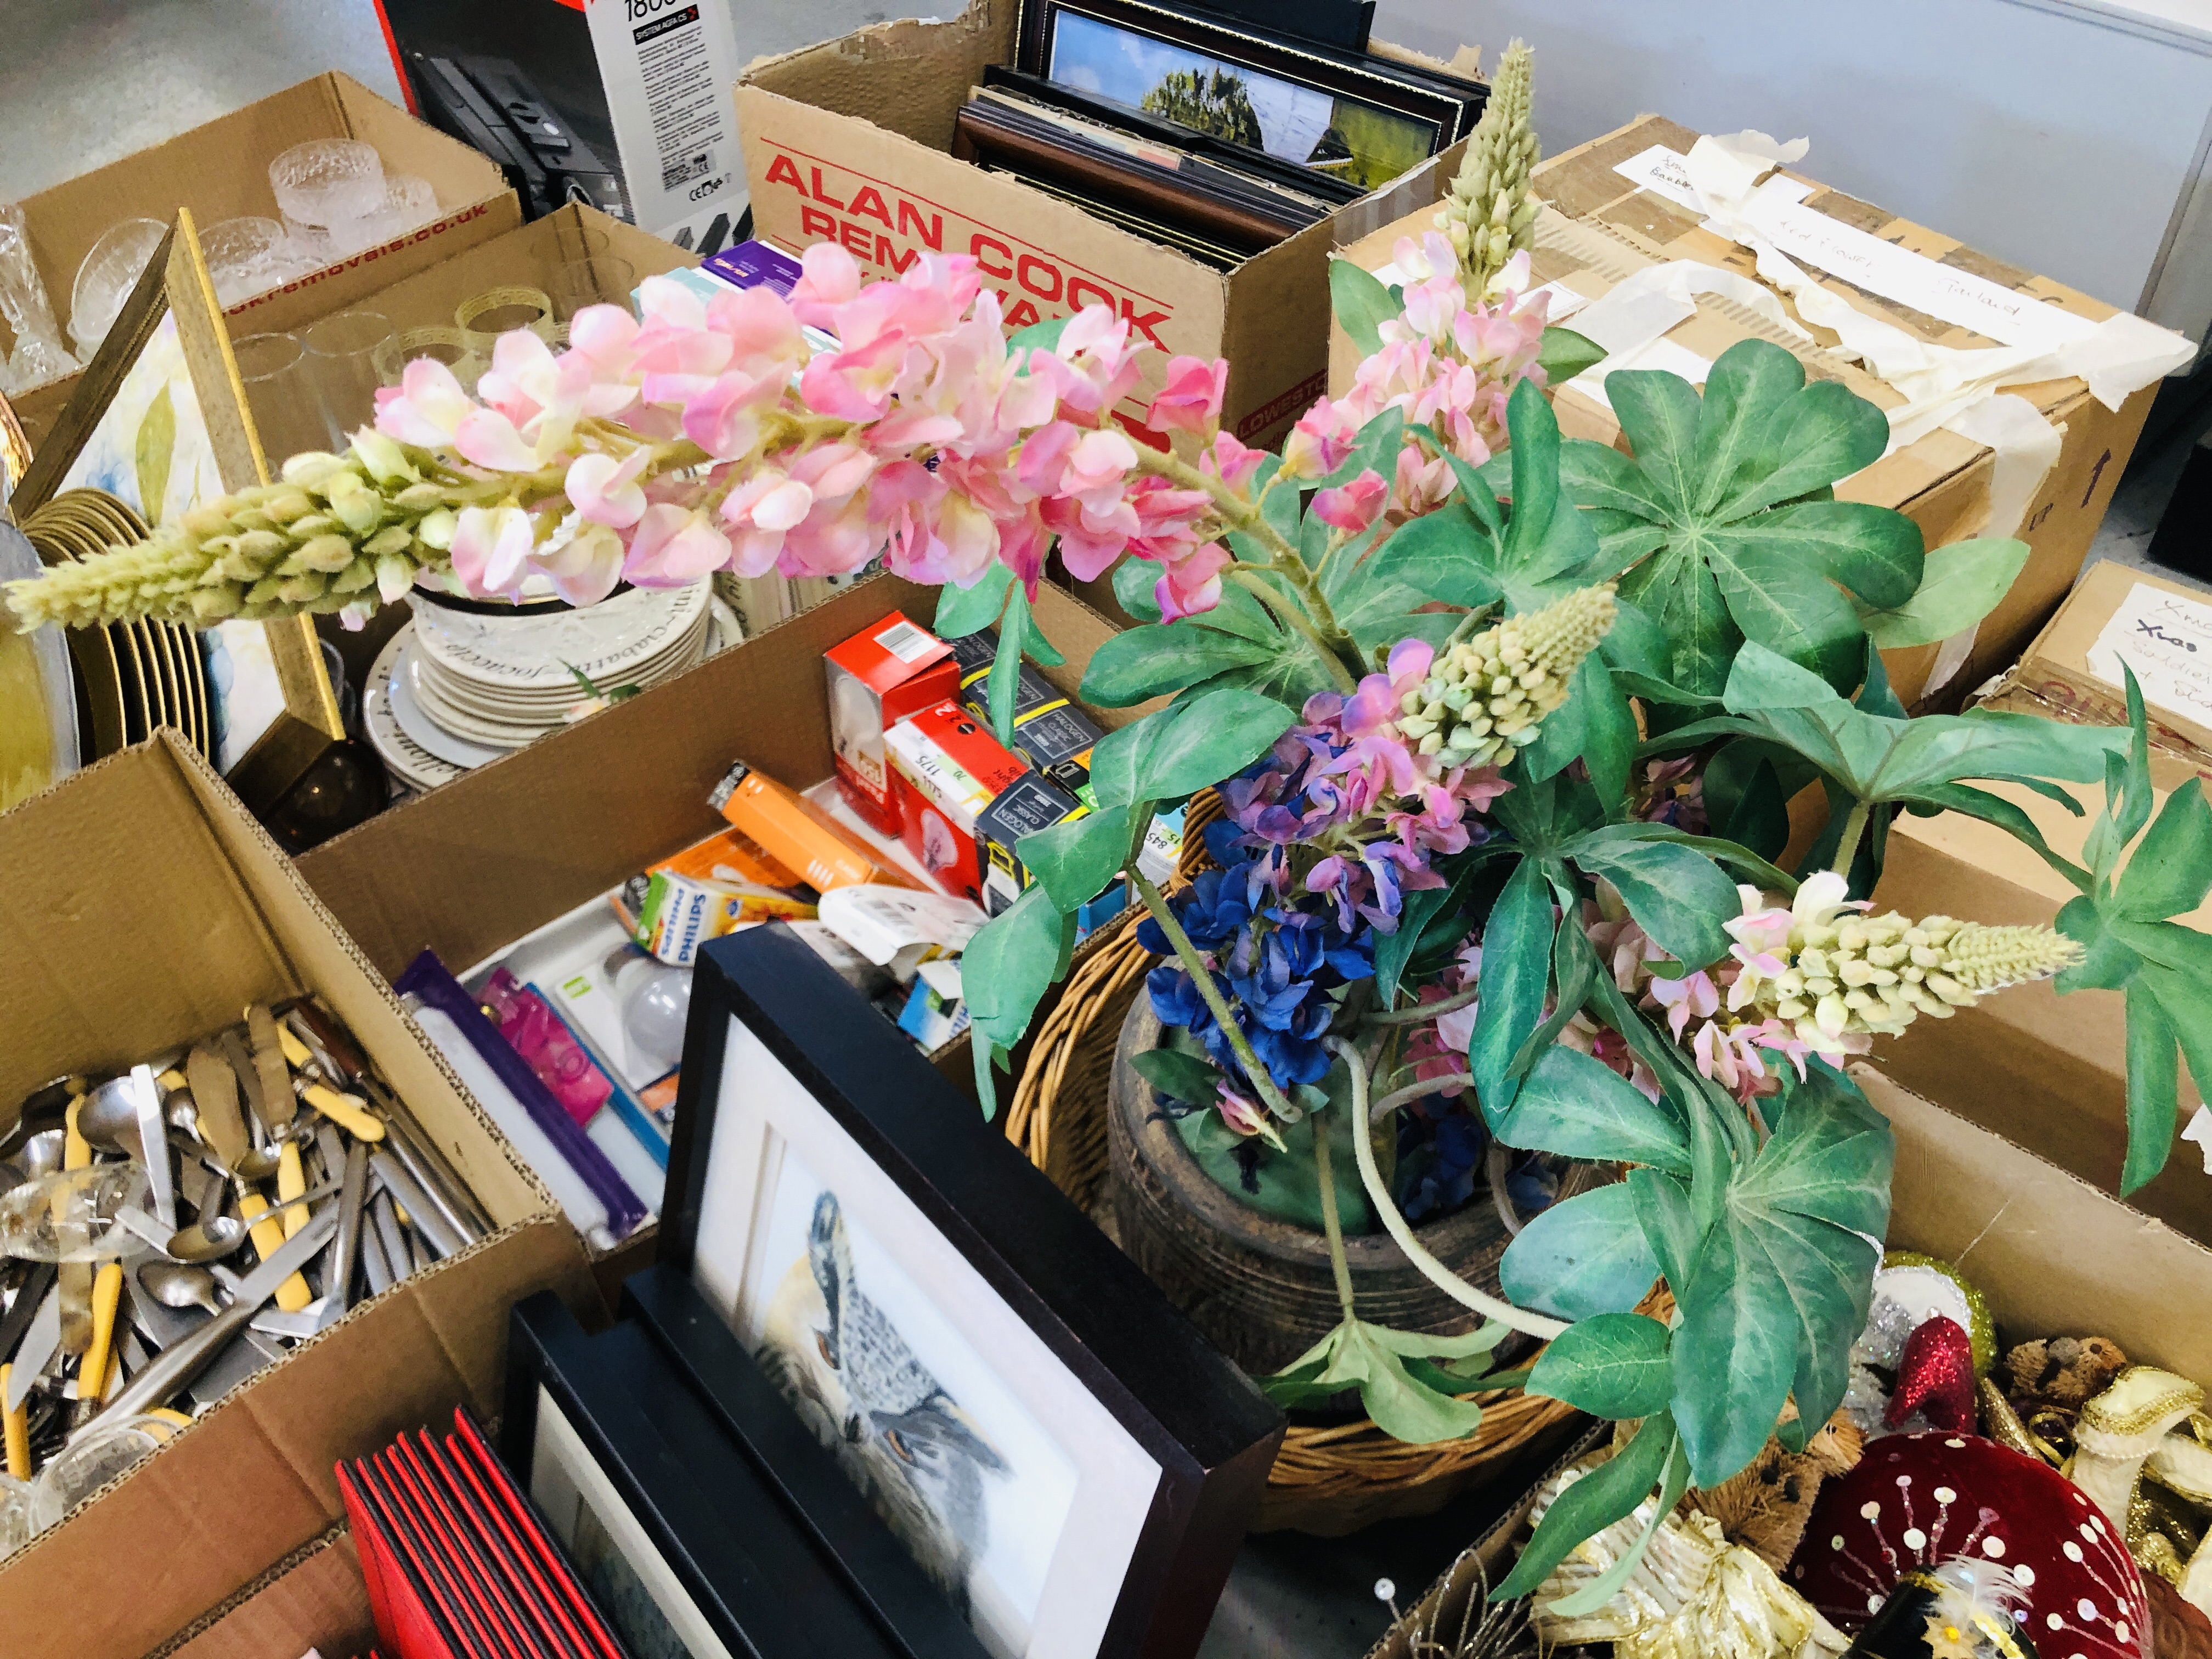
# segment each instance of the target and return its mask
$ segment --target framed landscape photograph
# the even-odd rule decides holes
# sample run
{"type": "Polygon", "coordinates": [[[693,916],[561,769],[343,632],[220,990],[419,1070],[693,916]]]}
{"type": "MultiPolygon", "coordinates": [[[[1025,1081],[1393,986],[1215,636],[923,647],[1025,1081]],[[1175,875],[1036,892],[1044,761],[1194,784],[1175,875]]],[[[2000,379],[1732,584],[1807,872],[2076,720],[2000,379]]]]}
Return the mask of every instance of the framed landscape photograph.
{"type": "Polygon", "coordinates": [[[1345,180],[1364,192],[1389,183],[1469,132],[1480,115],[1484,88],[1378,59],[1261,33],[1239,24],[1202,20],[1131,0],[1024,0],[1019,30],[1019,70],[1345,180]]]}
{"type": "Polygon", "coordinates": [[[787,928],[769,925],[714,942],[696,965],[660,1254],[668,1272],[684,1274],[994,1659],[1050,1655],[1166,1656],[1193,1654],[1256,1504],[1283,1427],[1280,1413],[891,1025],[787,928]]]}

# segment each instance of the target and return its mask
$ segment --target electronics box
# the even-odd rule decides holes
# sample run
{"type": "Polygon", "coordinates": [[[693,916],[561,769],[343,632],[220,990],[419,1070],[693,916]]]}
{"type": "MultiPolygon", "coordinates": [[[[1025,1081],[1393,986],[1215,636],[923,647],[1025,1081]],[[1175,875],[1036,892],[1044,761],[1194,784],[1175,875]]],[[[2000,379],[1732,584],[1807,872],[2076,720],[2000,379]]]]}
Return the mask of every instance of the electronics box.
{"type": "Polygon", "coordinates": [[[245,1005],[312,991],[338,1016],[500,1228],[468,1250],[418,1272],[251,1379],[83,1507],[0,1564],[0,1627],[8,1652],[136,1659],[330,1528],[342,1512],[332,1468],[465,1402],[487,1417],[499,1407],[509,1304],[541,1288],[557,1287],[586,1310],[597,1305],[575,1234],[404,1013],[391,988],[212,769],[167,730],[0,816],[0,863],[21,899],[0,930],[0,971],[11,987],[8,1042],[0,1048],[0,1100],[15,1103],[56,1075],[129,1064],[234,1023],[245,1005]],[[114,1595],[114,1563],[142,1555],[156,1540],[192,1540],[114,1595]]]}

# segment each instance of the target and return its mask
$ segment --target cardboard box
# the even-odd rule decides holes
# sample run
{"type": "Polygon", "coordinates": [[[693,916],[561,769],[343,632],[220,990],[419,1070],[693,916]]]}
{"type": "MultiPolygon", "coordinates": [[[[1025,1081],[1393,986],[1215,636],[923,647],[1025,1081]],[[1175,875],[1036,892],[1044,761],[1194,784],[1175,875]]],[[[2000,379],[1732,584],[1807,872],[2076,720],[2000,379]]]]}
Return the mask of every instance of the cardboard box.
{"type": "MultiPolygon", "coordinates": [[[[830,714],[820,658],[825,650],[890,611],[933,616],[936,591],[882,575],[845,589],[823,604],[667,682],[379,817],[303,856],[299,872],[381,970],[395,974],[426,947],[456,968],[473,963],[626,880],[637,871],[726,827],[708,799],[737,755],[795,788],[819,785],[835,772],[830,714]]],[[[1040,587],[1035,614],[1067,661],[1048,673],[1071,695],[1094,652],[1114,631],[1099,615],[1048,585],[1040,587]]],[[[939,1060],[949,1076],[965,1082],[970,1073],[967,1052],[956,1043],[939,1060]]],[[[1114,728],[1147,710],[1086,710],[1100,726],[1114,728]]]]}
{"type": "Polygon", "coordinates": [[[0,1099],[14,1103],[57,1074],[121,1066],[235,1021],[246,1003],[313,991],[344,1024],[501,1229],[471,1249],[411,1277],[254,1378],[72,1516],[0,1565],[0,1644],[10,1654],[133,1659],[254,1577],[266,1565],[324,1532],[341,1512],[331,1467],[465,1401],[489,1415],[500,1401],[507,1305],[517,1297],[556,1285],[592,1305],[580,1247],[544,1189],[521,1165],[288,860],[198,757],[166,730],[0,817],[0,861],[16,897],[0,922],[0,973],[9,986],[9,1042],[0,1047],[0,1099]],[[115,1594],[118,1562],[144,1563],[115,1594]]]}
{"type": "MultiPolygon", "coordinates": [[[[1614,170],[1656,145],[1687,155],[1699,134],[1658,116],[1648,116],[1540,163],[1532,188],[1557,211],[1540,216],[1533,270],[1539,281],[1561,280],[1593,299],[1636,271],[1670,259],[1692,260],[1756,278],[1750,251],[1700,226],[1700,216],[1614,170]]],[[[2010,592],[1982,623],[1968,663],[1947,689],[1968,689],[2014,659],[2071,586],[2147,417],[2157,386],[2145,386],[2113,413],[2091,397],[2081,380],[2008,386],[2064,431],[2061,454],[2027,506],[2016,533],[2033,550],[2010,592]]],[[[1989,520],[1995,453],[1986,446],[1940,429],[1893,452],[1838,486],[1838,498],[1892,506],[1917,521],[1929,548],[1980,535],[1989,520]]],[[[1806,206],[1958,270],[2095,322],[2113,314],[2116,307],[1969,248],[1785,168],[1783,173],[1809,186],[1806,206]]],[[[1741,307],[1708,295],[1665,338],[1693,359],[1676,370],[1688,377],[1741,339],[1755,336],[1787,347],[1805,361],[1811,378],[1835,380],[1886,410],[1906,400],[1857,364],[1810,345],[1741,307]]],[[[1996,343],[1812,270],[1824,286],[1861,309],[1927,342],[1972,349],[1996,343]]],[[[1608,405],[1577,388],[1561,390],[1554,404],[1566,434],[1615,444],[1620,433],[1608,405]]],[[[1908,706],[1919,698],[1939,648],[1932,645],[1884,653],[1893,685],[1908,706]]],[[[1433,214],[1419,213],[1347,248],[1346,256],[1370,270],[1389,263],[1395,240],[1431,228],[1433,214]]],[[[1338,392],[1348,387],[1359,354],[1333,322],[1329,386],[1338,392]]]]}
{"type": "Polygon", "coordinates": [[[2021,659],[1983,698],[1988,704],[2082,724],[2124,725],[2127,714],[2122,661],[2134,670],[2143,694],[2153,745],[2190,769],[2212,769],[2212,599],[2203,589],[2107,560],[2091,568],[2021,659]]]}
{"type": "Polygon", "coordinates": [[[340,1659],[373,1650],[377,1637],[358,1553],[347,1528],[342,1523],[280,1561],[148,1654],[147,1659],[267,1659],[268,1655],[316,1652],[340,1659]]]}
{"type": "MultiPolygon", "coordinates": [[[[2212,1327],[2186,1313],[2212,1299],[2212,1252],[2120,1203],[2013,1143],[1902,1087],[1872,1066],[1858,1066],[1852,1073],[1896,1132],[1897,1147],[1887,1249],[1922,1252],[1957,1264],[1987,1297],[2002,1345],[2057,1335],[2102,1335],[2116,1341],[2130,1360],[2212,1382],[2212,1327]]],[[[1476,1548],[1492,1583],[1502,1577],[1527,1538],[1525,1499],[1506,1521],[1478,1540],[1476,1548]]],[[[1420,1604],[1454,1627],[1474,1574],[1463,1565],[1441,1578],[1420,1604]]],[[[1368,1659],[1414,1659],[1405,1642],[1393,1638],[1376,1644],[1368,1659]]],[[[1584,1442],[1565,1461],[1588,1455],[1595,1442],[1584,1442]]]]}
{"type": "Polygon", "coordinates": [[[858,815],[887,836],[900,836],[903,824],[886,754],[886,734],[892,726],[956,695],[959,672],[951,646],[896,612],[834,647],[823,655],[839,793],[858,815]]]}
{"type": "MultiPolygon", "coordinates": [[[[231,313],[233,337],[272,327],[295,328],[349,307],[372,310],[389,319],[396,334],[423,326],[453,326],[460,305],[495,288],[527,287],[548,293],[561,266],[586,257],[585,230],[606,236],[610,259],[631,264],[636,279],[696,265],[696,256],[580,204],[572,204],[526,225],[473,238],[468,244],[438,248],[430,257],[411,260],[406,267],[380,266],[371,292],[315,289],[296,296],[287,295],[284,316],[231,313]]],[[[319,421],[272,419],[258,405],[255,411],[272,470],[286,457],[306,449],[325,447],[329,441],[319,421]]]]}
{"type": "Polygon", "coordinates": [[[971,254],[1004,299],[1008,327],[1018,328],[1098,303],[1111,305],[1158,354],[1146,354],[1144,380],[1118,411],[1126,423],[1138,423],[1161,383],[1169,352],[1230,360],[1223,426],[1247,442],[1271,447],[1324,388],[1328,307],[1326,263],[1330,247],[1435,201],[1462,153],[1458,144],[1370,196],[1225,272],[1113,226],[1010,176],[990,173],[949,155],[955,118],[987,64],[1014,61],[1018,0],[975,0],[951,21],[895,21],[750,66],[735,91],[757,235],[797,250],[824,240],[842,242],[872,277],[890,277],[923,252],[971,254]]]}
{"type": "MultiPolygon", "coordinates": [[[[1877,1039],[1871,1059],[1893,1078],[2111,1193],[2117,1194],[2126,1141],[2126,1063],[2124,999],[2116,992],[2083,990],[2063,996],[2045,981],[2004,989],[1946,1020],[1917,1019],[1901,1037],[1877,1039]]],[[[2075,890],[2027,846],[2000,828],[1954,812],[1927,819],[1900,814],[1892,824],[1876,904],[1912,915],[1944,914],[1995,925],[2051,924],[2075,890]]],[[[2212,1242],[2212,1186],[2194,1146],[2176,1142],[2165,1170],[2127,1202],[2203,1242],[2212,1242]]],[[[2045,798],[2012,785],[1977,785],[2016,804],[2032,818],[2055,851],[2079,863],[2086,831],[2102,803],[2101,785],[2065,785],[2086,811],[2079,818],[2045,798]]],[[[2155,804],[2191,773],[2178,763],[2154,761],[2155,804]]],[[[2185,1124],[2199,1096],[2185,1074],[2180,1117],[2185,1124]]],[[[2212,930],[2212,904],[2180,920],[2201,930],[2212,930]]]]}
{"type": "MultiPolygon", "coordinates": [[[[372,291],[520,224],[520,209],[497,164],[406,113],[342,73],[330,71],[186,131],[166,143],[27,198],[21,203],[32,248],[65,343],[73,283],[83,258],[108,228],[128,217],[172,219],[179,204],[189,209],[199,230],[238,216],[279,216],[266,171],[270,161],[291,146],[317,138],[354,137],[375,146],[389,173],[421,176],[436,191],[439,216],[388,244],[369,248],[232,307],[227,314],[232,337],[292,330],[315,318],[361,303],[372,291]]],[[[71,375],[12,400],[34,446],[42,441],[79,382],[71,375]]]]}

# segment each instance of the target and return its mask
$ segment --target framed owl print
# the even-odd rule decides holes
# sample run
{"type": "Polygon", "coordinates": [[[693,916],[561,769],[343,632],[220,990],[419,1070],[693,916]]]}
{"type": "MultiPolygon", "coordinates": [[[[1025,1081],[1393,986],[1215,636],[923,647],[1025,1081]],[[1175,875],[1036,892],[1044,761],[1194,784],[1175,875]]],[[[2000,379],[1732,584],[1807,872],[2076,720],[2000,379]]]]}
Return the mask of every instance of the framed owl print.
{"type": "MultiPolygon", "coordinates": [[[[881,1016],[786,927],[768,925],[708,945],[696,965],[657,1276],[683,1279],[786,1407],[779,1427],[797,1424],[991,1659],[1187,1659],[1194,1653],[1260,1496],[1284,1422],[1247,1378],[1201,1338],[1132,1263],[881,1016]]],[[[625,1304],[678,1345],[669,1314],[651,1312],[661,1279],[643,1279],[625,1304]]]]}

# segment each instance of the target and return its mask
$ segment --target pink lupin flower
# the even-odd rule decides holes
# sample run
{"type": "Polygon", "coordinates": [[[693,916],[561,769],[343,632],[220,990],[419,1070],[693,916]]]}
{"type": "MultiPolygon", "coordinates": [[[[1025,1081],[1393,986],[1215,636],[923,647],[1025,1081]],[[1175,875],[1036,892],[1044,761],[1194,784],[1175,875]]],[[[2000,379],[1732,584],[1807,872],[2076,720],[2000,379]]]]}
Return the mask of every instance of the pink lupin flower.
{"type": "Polygon", "coordinates": [[[562,598],[574,606],[590,605],[606,597],[620,581],[626,554],[621,538],[608,526],[571,514],[532,558],[532,563],[550,578],[562,598]]]}
{"type": "Polygon", "coordinates": [[[635,586],[654,587],[685,586],[728,563],[733,551],[731,544],[701,510],[662,502],[647,508],[633,535],[623,574],[635,586]]]}
{"type": "Polygon", "coordinates": [[[1389,499],[1389,489],[1381,476],[1370,468],[1347,484],[1320,489],[1314,497],[1310,510],[1325,523],[1339,530],[1355,534],[1366,531],[1381,514],[1389,499]]]}
{"type": "Polygon", "coordinates": [[[450,555],[454,570],[470,592],[478,596],[512,595],[520,586],[535,539],[533,520],[520,507],[510,504],[495,507],[469,507],[458,514],[450,555]]]}
{"type": "Polygon", "coordinates": [[[1170,361],[1163,388],[1150,404],[1146,424],[1161,431],[1180,430],[1204,435],[1218,425],[1223,403],[1229,366],[1225,360],[1179,356],[1170,361]]]}
{"type": "Polygon", "coordinates": [[[651,458],[650,452],[641,447],[621,460],[599,452],[586,453],[571,462],[564,478],[564,493],[578,514],[584,520],[616,529],[626,529],[637,523],[647,507],[646,494],[638,482],[651,458]]]}
{"type": "Polygon", "coordinates": [[[1324,397],[1296,423],[1283,448],[1283,471],[1295,478],[1321,477],[1333,472],[1349,456],[1358,439],[1358,425],[1337,405],[1324,397]]]}
{"type": "Polygon", "coordinates": [[[461,422],[477,409],[446,364],[425,356],[406,363],[398,388],[380,388],[375,396],[377,430],[399,441],[433,449],[450,447],[461,422]]]}

